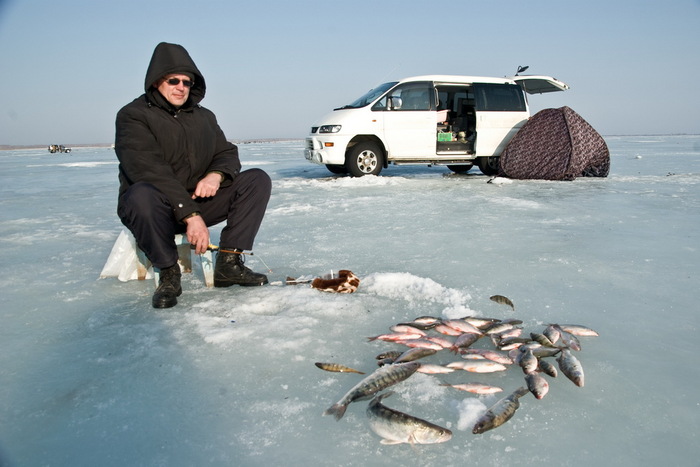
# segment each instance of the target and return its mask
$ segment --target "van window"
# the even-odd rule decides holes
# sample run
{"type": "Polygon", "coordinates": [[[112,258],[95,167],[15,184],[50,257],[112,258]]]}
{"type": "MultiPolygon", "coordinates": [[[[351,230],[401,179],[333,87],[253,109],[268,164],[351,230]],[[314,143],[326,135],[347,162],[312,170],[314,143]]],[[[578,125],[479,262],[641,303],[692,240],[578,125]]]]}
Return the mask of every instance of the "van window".
{"type": "Polygon", "coordinates": [[[356,100],[350,104],[334,109],[335,110],[347,109],[352,108],[360,108],[365,106],[369,104],[389,89],[397,84],[397,82],[389,82],[381,85],[377,87],[372,89],[356,100]]]}
{"type": "Polygon", "coordinates": [[[522,88],[515,84],[477,83],[474,86],[477,110],[484,111],[526,111],[526,106],[523,94],[522,88]]]}
{"type": "Polygon", "coordinates": [[[427,111],[432,109],[432,101],[431,97],[434,93],[432,84],[428,82],[412,82],[398,86],[375,104],[371,109],[377,111],[389,110],[398,111],[413,111],[418,110],[427,111]]]}

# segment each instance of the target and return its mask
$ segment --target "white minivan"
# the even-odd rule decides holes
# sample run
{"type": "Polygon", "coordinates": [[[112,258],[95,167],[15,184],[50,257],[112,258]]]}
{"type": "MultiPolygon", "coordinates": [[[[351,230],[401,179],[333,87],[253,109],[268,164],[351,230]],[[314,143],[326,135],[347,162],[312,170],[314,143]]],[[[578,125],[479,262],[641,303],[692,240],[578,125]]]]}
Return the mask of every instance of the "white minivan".
{"type": "Polygon", "coordinates": [[[433,75],[406,78],[378,86],[348,105],[336,109],[314,124],[306,141],[305,156],[309,161],[325,165],[333,173],[348,173],[353,176],[376,175],[389,164],[414,164],[445,165],[454,172],[466,172],[476,163],[484,174],[492,175],[498,172],[498,158],[510,140],[531,115],[525,93],[533,94],[567,90],[570,86],[554,78],[546,76],[514,76],[509,78],[433,75]]]}

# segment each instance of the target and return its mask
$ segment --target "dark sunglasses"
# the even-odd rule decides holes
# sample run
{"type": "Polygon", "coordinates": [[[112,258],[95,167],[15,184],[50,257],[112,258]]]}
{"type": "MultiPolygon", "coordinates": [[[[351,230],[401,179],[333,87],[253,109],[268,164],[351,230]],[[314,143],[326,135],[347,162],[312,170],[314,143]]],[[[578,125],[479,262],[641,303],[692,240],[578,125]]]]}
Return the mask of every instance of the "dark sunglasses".
{"type": "Polygon", "coordinates": [[[194,83],[193,81],[188,80],[181,80],[178,78],[170,78],[165,81],[170,85],[175,86],[179,85],[181,81],[182,81],[182,84],[186,87],[192,87],[194,83]]]}

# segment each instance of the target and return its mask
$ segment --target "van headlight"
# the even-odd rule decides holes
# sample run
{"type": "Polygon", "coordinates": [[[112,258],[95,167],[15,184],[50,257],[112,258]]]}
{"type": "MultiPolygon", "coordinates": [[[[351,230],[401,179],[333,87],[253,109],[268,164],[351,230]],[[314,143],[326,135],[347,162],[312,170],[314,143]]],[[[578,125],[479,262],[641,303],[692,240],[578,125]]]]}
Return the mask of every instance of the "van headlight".
{"type": "Polygon", "coordinates": [[[342,126],[340,125],[321,125],[319,129],[319,133],[336,133],[340,131],[342,126]]]}

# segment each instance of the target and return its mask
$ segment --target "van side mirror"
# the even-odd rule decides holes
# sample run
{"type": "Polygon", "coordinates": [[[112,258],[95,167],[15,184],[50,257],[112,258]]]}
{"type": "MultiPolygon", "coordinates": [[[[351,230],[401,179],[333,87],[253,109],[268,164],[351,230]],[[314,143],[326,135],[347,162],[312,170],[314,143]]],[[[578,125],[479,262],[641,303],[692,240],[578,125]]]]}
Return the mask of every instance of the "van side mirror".
{"type": "Polygon", "coordinates": [[[395,96],[390,96],[388,99],[388,106],[389,110],[397,110],[401,109],[402,105],[402,101],[401,97],[395,96]]]}

